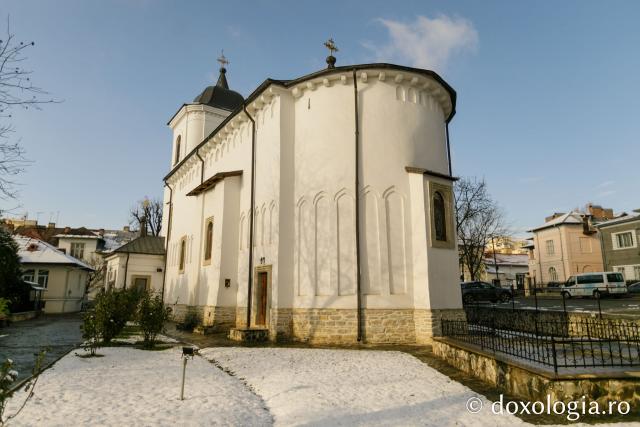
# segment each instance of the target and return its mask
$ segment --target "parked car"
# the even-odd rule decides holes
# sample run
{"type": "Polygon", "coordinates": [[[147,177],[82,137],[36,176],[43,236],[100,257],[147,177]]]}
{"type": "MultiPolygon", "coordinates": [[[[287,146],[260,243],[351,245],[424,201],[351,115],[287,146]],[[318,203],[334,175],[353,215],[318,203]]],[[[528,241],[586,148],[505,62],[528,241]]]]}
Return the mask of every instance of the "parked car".
{"type": "Polygon", "coordinates": [[[631,284],[627,287],[629,293],[636,294],[640,293],[640,282],[636,282],[631,284]]]}
{"type": "Polygon", "coordinates": [[[622,273],[616,272],[596,272],[594,273],[587,273],[579,274],[575,276],[571,276],[561,288],[561,292],[563,297],[567,298],[579,296],[584,296],[598,298],[605,295],[624,295],[628,293],[622,273]]]}
{"type": "Polygon", "coordinates": [[[512,299],[512,295],[510,289],[501,288],[485,282],[479,281],[474,281],[468,282],[461,283],[462,297],[464,303],[471,303],[476,301],[507,302],[512,299]]]}

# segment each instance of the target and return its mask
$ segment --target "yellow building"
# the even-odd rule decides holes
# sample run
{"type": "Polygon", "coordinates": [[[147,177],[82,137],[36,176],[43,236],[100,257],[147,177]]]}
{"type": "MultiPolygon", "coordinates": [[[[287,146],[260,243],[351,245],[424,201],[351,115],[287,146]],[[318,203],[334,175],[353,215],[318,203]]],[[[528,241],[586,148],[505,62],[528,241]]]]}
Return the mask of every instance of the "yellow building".
{"type": "Polygon", "coordinates": [[[573,211],[565,214],[555,214],[547,218],[544,224],[529,231],[533,234],[533,244],[528,244],[529,254],[529,273],[532,284],[539,285],[551,282],[564,282],[572,275],[586,272],[603,271],[602,254],[597,230],[592,223],[592,215],[573,211]]]}

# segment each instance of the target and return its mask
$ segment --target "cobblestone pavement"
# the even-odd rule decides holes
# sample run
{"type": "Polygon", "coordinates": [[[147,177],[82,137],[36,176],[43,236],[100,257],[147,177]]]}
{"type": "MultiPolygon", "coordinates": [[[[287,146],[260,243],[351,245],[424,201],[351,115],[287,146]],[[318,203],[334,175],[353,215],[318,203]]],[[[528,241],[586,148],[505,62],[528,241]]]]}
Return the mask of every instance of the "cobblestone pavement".
{"type": "Polygon", "coordinates": [[[20,322],[16,322],[7,327],[0,328],[0,362],[10,357],[14,362],[19,375],[19,380],[30,376],[34,361],[34,355],[41,349],[48,346],[49,350],[44,361],[45,365],[55,360],[82,342],[80,327],[81,323],[81,314],[66,314],[64,315],[44,315],[38,318],[20,322]]]}

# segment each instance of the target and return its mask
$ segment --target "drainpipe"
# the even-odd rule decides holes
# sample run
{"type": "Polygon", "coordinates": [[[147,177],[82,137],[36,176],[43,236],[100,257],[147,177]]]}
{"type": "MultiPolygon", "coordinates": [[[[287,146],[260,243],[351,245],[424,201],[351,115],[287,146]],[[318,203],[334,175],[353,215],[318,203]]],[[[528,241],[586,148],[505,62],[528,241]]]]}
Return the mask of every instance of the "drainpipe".
{"type": "Polygon", "coordinates": [[[251,196],[249,222],[249,260],[248,283],[247,308],[246,329],[250,328],[251,320],[252,291],[253,271],[253,257],[254,241],[253,229],[255,198],[255,143],[256,137],[255,120],[249,113],[246,108],[246,105],[243,105],[244,112],[252,123],[251,164],[251,196]]]}
{"type": "Polygon", "coordinates": [[[123,285],[123,289],[126,289],[127,281],[127,276],[128,266],[130,254],[131,253],[127,252],[127,257],[125,265],[124,280],[123,285]]]}
{"type": "Polygon", "coordinates": [[[360,184],[359,179],[359,174],[360,170],[359,165],[360,161],[359,150],[359,137],[358,94],[356,70],[355,67],[352,71],[354,83],[354,120],[355,164],[355,204],[356,232],[356,247],[357,293],[357,341],[362,343],[363,339],[362,310],[361,273],[360,258],[361,260],[360,237],[360,214],[359,191],[360,184]]]}
{"type": "Polygon", "coordinates": [[[164,303],[164,298],[166,278],[166,273],[168,261],[168,256],[169,242],[171,230],[172,212],[172,199],[173,189],[168,185],[165,180],[165,186],[169,189],[170,193],[168,217],[167,226],[167,232],[165,246],[165,252],[163,274],[162,291],[161,295],[161,299],[164,303]]]}
{"type": "MultiPolygon", "coordinates": [[[[201,239],[204,231],[204,206],[205,194],[203,191],[200,195],[201,199],[201,212],[200,219],[201,217],[200,233],[201,239]]],[[[195,153],[201,163],[201,180],[200,184],[203,184],[204,180],[204,170],[205,164],[204,160],[199,153],[199,149],[197,149],[195,153]]],[[[202,264],[201,262],[202,252],[202,240],[199,245],[197,263],[198,269],[198,273],[200,272],[202,264]]],[[[194,304],[195,304],[199,296],[200,284],[200,275],[198,274],[197,281],[197,291],[194,296],[195,299],[194,304]]]]}
{"type": "Polygon", "coordinates": [[[453,176],[452,171],[452,164],[450,147],[449,130],[449,122],[447,121],[445,122],[446,140],[447,152],[448,162],[448,166],[449,176],[453,176]]]}

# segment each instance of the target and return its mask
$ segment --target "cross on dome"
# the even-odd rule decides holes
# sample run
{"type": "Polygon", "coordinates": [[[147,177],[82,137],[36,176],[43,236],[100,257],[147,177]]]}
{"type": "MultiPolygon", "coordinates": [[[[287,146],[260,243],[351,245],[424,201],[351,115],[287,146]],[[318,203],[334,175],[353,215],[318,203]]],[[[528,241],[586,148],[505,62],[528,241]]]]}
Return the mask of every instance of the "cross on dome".
{"type": "Polygon", "coordinates": [[[339,51],[339,50],[334,41],[331,37],[325,43],[324,41],[324,46],[328,49],[330,54],[326,59],[327,65],[328,63],[328,68],[335,68],[336,59],[333,55],[333,53],[339,51]]]}

